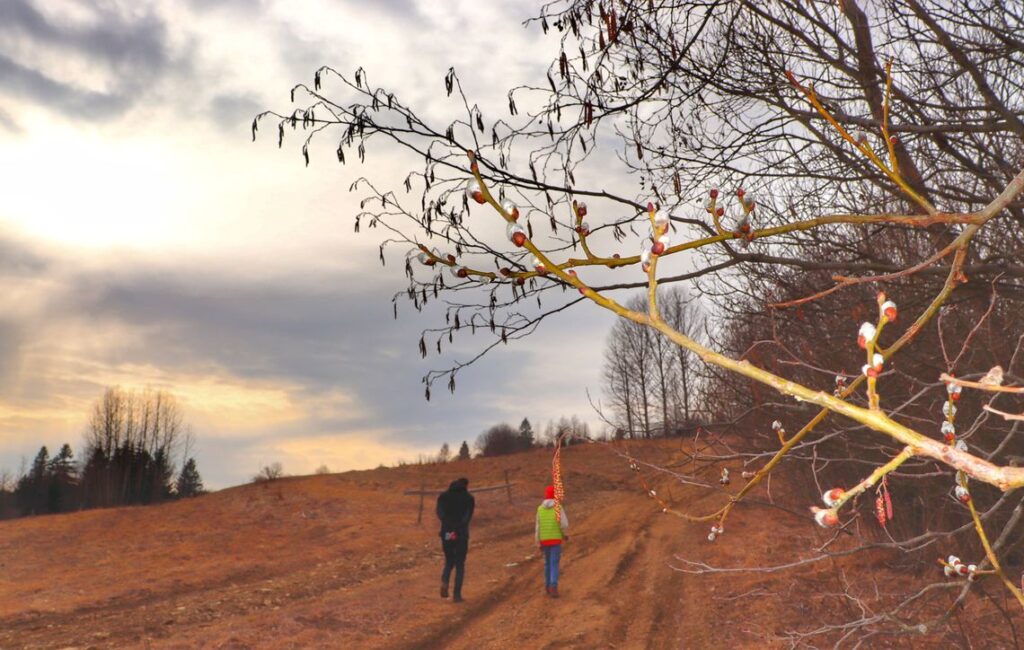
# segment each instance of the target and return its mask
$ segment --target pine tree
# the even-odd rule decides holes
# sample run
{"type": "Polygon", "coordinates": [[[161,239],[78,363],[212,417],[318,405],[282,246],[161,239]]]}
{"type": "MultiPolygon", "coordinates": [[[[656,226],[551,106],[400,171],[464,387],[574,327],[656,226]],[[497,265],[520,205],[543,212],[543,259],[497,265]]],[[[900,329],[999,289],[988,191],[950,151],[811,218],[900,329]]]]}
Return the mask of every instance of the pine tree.
{"type": "Polygon", "coordinates": [[[47,494],[47,510],[53,513],[69,511],[74,507],[77,478],[75,474],[74,457],[70,444],[65,443],[54,458],[49,461],[47,470],[49,474],[47,494]]]}
{"type": "Polygon", "coordinates": [[[65,443],[61,448],[57,455],[52,458],[49,462],[49,469],[53,476],[62,480],[69,481],[74,477],[74,459],[73,452],[69,444],[65,443]]]}
{"type": "Polygon", "coordinates": [[[527,418],[524,418],[520,425],[518,435],[520,444],[522,449],[529,449],[533,447],[535,442],[534,435],[531,424],[527,418]]]}
{"type": "Polygon", "coordinates": [[[47,447],[42,446],[32,464],[31,469],[20,478],[16,490],[16,497],[21,513],[24,515],[44,513],[47,509],[49,493],[49,455],[47,447]]]}
{"type": "Polygon", "coordinates": [[[49,454],[46,446],[42,446],[33,462],[30,472],[30,477],[36,481],[42,481],[46,476],[49,463],[49,454]]]}
{"type": "Polygon", "coordinates": [[[470,451],[467,442],[464,440],[459,450],[458,457],[459,460],[466,460],[470,459],[470,451]]]}
{"type": "Polygon", "coordinates": [[[190,457],[184,465],[178,477],[176,489],[179,497],[192,497],[203,493],[204,489],[201,477],[197,469],[195,459],[190,457]]]}
{"type": "Polygon", "coordinates": [[[437,459],[439,463],[445,463],[449,461],[451,456],[450,448],[447,442],[445,442],[440,449],[437,459]]]}

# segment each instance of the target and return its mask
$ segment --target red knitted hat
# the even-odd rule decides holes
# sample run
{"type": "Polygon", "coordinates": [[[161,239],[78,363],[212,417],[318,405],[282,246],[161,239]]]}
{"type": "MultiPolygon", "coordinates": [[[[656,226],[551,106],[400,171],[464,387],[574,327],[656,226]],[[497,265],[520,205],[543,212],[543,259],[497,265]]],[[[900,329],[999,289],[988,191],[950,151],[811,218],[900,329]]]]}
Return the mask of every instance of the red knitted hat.
{"type": "Polygon", "coordinates": [[[545,490],[545,499],[555,499],[555,489],[553,485],[548,485],[545,490]]]}

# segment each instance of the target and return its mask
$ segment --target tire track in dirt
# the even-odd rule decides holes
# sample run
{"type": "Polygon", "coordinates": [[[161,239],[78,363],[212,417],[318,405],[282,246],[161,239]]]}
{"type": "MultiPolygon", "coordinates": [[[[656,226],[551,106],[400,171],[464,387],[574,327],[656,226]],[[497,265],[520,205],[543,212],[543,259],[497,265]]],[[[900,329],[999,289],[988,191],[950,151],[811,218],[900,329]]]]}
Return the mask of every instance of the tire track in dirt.
{"type": "Polygon", "coordinates": [[[118,597],[96,605],[81,607],[69,612],[29,612],[0,620],[0,648],[17,647],[61,647],[80,645],[95,647],[123,647],[130,643],[142,643],[147,637],[168,638],[185,627],[201,627],[212,622],[275,609],[284,601],[297,604],[335,592],[375,582],[381,573],[398,574],[420,568],[429,553],[420,553],[376,567],[374,573],[366,571],[353,572],[346,566],[321,565],[312,573],[286,571],[270,576],[264,568],[253,568],[230,575],[214,583],[163,590],[146,591],[140,594],[118,597]],[[79,636],[63,627],[70,618],[82,623],[91,621],[112,632],[79,636]],[[337,578],[331,578],[338,570],[344,572],[337,578]]]}
{"type": "MultiPolygon", "coordinates": [[[[532,540],[534,512],[550,468],[550,454],[542,450],[514,459],[524,483],[515,499],[480,497],[467,566],[466,602],[460,606],[438,598],[437,589],[442,560],[433,522],[414,527],[415,508],[398,490],[422,483],[421,475],[382,469],[352,476],[299,479],[281,486],[287,499],[270,500],[252,512],[252,488],[242,488],[170,509],[108,514],[98,513],[51,521],[68,529],[86,522],[127,519],[133,526],[94,541],[91,552],[104,558],[127,546],[132,551],[120,560],[146,566],[155,557],[135,551],[138,526],[178,513],[172,528],[182,541],[196,528],[217,539],[233,525],[246,538],[233,547],[211,543],[175,554],[203,561],[202,568],[234,567],[233,573],[198,574],[189,583],[132,581],[116,584],[121,575],[113,565],[94,575],[116,585],[86,605],[56,588],[61,575],[51,571],[39,590],[21,589],[33,599],[17,614],[0,621],[0,648],[274,648],[338,648],[423,650],[429,648],[703,648],[720,642],[729,647],[766,647],[764,634],[749,634],[746,628],[778,629],[784,611],[760,605],[757,616],[734,610],[734,597],[764,580],[694,576],[672,570],[675,553],[719,565],[743,560],[749,549],[781,549],[790,543],[752,517],[731,523],[726,543],[711,545],[704,540],[707,528],[662,513],[638,486],[622,459],[596,446],[571,447],[565,458],[572,528],[562,559],[561,599],[551,599],[543,592],[542,560],[532,540]],[[272,529],[280,543],[253,544],[272,529]],[[303,517],[317,514],[314,527],[303,517]]],[[[686,510],[708,509],[722,496],[687,486],[668,488],[669,478],[654,476],[658,491],[686,510]]],[[[470,474],[482,484],[501,480],[506,466],[485,458],[435,472],[470,474]]],[[[659,461],[672,461],[678,452],[652,444],[635,450],[659,461]]],[[[19,562],[37,560],[28,543],[18,542],[19,562]]],[[[21,540],[22,528],[8,529],[6,540],[21,540]]],[[[47,538],[38,522],[34,541],[47,538]]]]}
{"type": "MultiPolygon", "coordinates": [[[[468,617],[459,628],[438,631],[421,642],[401,647],[406,650],[442,647],[455,649],[527,647],[550,648],[575,647],[637,647],[637,638],[629,632],[636,627],[636,599],[654,574],[670,572],[662,556],[651,557],[647,549],[652,527],[671,523],[660,512],[652,511],[649,501],[642,497],[608,492],[596,495],[573,515],[581,531],[572,533],[563,554],[563,577],[560,583],[561,599],[550,599],[542,590],[542,562],[537,560],[501,590],[489,594],[486,606],[468,617]],[[614,531],[613,535],[602,537],[587,531],[614,531]]],[[[651,634],[645,629],[638,638],[646,640],[651,634]]]]}
{"type": "Polygon", "coordinates": [[[676,547],[681,522],[676,517],[668,517],[657,511],[651,511],[633,546],[616,567],[616,574],[612,583],[618,596],[615,602],[616,611],[620,612],[615,625],[607,637],[607,648],[669,648],[680,647],[676,627],[664,624],[669,611],[680,611],[681,588],[678,577],[670,568],[671,550],[676,547]],[[644,603],[644,607],[637,607],[637,603],[644,603]]]}

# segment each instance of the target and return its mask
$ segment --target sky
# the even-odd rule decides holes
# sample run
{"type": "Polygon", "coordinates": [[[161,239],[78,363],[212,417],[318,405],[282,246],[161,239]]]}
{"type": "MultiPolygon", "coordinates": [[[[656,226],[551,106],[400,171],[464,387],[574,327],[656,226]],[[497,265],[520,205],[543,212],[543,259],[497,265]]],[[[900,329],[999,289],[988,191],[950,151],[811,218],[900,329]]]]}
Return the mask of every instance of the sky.
{"type": "MultiPolygon", "coordinates": [[[[312,165],[304,167],[298,144],[279,149],[273,136],[250,141],[251,119],[262,109],[290,110],[289,90],[325,64],[350,72],[359,66],[426,116],[447,122],[459,115],[459,105],[443,93],[443,75],[455,65],[467,91],[485,109],[504,110],[508,87],[541,78],[557,43],[521,23],[536,12],[537,3],[525,0],[4,0],[0,2],[0,468],[15,471],[44,444],[52,450],[68,441],[79,452],[90,408],[108,386],[164,389],[177,396],[195,435],[194,455],[208,488],[220,488],[248,480],[264,463],[281,462],[286,473],[303,474],[325,464],[333,471],[374,467],[472,441],[491,424],[529,417],[538,430],[550,419],[576,414],[598,426],[586,392],[600,396],[601,349],[613,317],[596,308],[576,309],[555,317],[530,338],[501,349],[460,374],[454,396],[438,385],[430,402],[424,401],[421,376],[444,360],[419,358],[419,331],[438,322],[406,308],[394,321],[390,297],[407,286],[399,268],[380,269],[375,232],[352,233],[359,197],[347,191],[357,172],[399,187],[387,152],[374,150],[363,170],[331,164],[332,151],[314,149],[312,165]]],[[[471,355],[473,345],[455,346],[453,360],[471,355]]]]}

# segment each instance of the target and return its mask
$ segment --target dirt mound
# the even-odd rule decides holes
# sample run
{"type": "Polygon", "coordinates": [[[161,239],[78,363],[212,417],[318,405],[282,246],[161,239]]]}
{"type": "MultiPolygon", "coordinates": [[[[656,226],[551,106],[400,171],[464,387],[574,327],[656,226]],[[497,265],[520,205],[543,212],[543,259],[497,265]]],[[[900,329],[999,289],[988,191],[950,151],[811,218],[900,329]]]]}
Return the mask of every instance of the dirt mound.
{"type": "MultiPolygon", "coordinates": [[[[533,541],[533,514],[550,473],[550,452],[542,450],[507,457],[289,479],[233,488],[184,502],[0,522],[0,648],[123,648],[127,647],[210,648],[628,648],[785,647],[784,635],[830,617],[834,603],[814,596],[817,591],[841,592],[842,564],[821,561],[786,573],[727,573],[695,575],[679,572],[677,555],[716,566],[763,566],[795,559],[819,533],[806,516],[754,504],[740,507],[723,539],[712,545],[705,540],[708,528],[661,512],[639,488],[625,461],[606,445],[578,445],[566,450],[563,460],[572,533],[563,556],[562,598],[553,601],[544,594],[540,557],[533,541]],[[462,606],[437,596],[441,559],[431,497],[426,500],[423,524],[416,525],[418,498],[401,495],[404,489],[443,488],[453,477],[468,476],[472,487],[501,483],[507,470],[515,483],[511,502],[503,490],[478,495],[462,606]]],[[[663,479],[654,481],[659,493],[700,512],[721,504],[723,495],[663,479]]],[[[683,458],[678,440],[633,445],[635,454],[668,465],[683,458]]]]}

